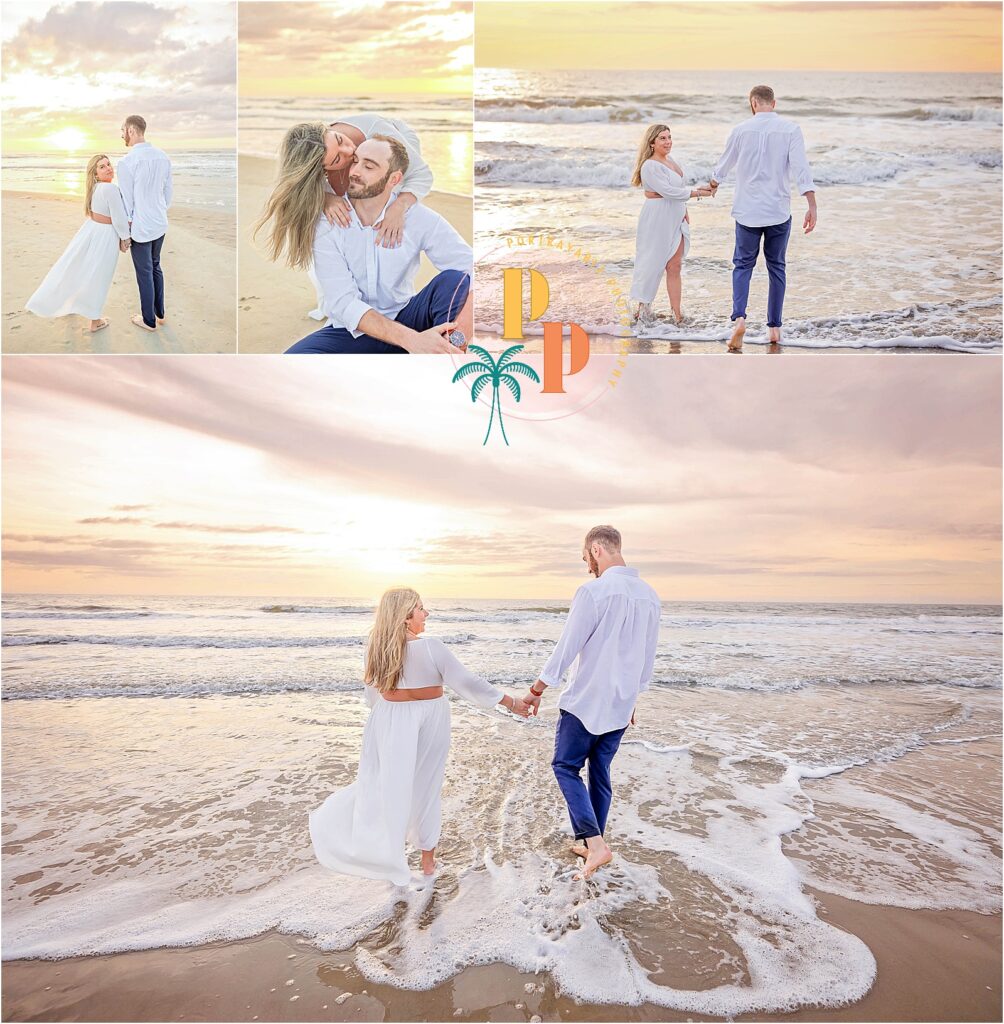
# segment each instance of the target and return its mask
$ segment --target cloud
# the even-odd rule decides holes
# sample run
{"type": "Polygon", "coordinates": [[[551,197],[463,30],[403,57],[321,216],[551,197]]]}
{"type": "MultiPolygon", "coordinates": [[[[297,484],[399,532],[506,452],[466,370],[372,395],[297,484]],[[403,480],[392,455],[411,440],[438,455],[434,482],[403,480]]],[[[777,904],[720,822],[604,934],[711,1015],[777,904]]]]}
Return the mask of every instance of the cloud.
{"type": "Polygon", "coordinates": [[[77,520],[78,523],[83,524],[140,524],[146,521],[140,518],[127,516],[119,517],[104,516],[106,517],[90,517],[77,520]]]}
{"type": "Polygon", "coordinates": [[[310,532],[300,529],[286,526],[274,525],[222,525],[202,523],[182,522],[161,522],[152,524],[155,529],[170,529],[201,532],[240,534],[267,534],[271,533],[304,534],[310,532]]]}

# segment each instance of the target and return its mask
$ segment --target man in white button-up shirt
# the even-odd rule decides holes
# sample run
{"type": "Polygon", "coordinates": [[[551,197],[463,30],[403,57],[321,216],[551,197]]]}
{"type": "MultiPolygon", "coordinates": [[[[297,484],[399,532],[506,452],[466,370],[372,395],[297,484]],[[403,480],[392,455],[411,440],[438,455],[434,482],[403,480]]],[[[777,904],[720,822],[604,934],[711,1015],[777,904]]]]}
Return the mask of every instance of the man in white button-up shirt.
{"type": "Polygon", "coordinates": [[[733,261],[733,309],[731,319],[734,325],[729,345],[731,351],[740,351],[745,330],[750,279],[759,254],[761,239],[769,277],[768,308],[768,340],[773,343],[780,341],[786,278],[786,250],[791,228],[790,190],[792,182],[808,202],[802,228],[807,235],[816,225],[816,207],[815,188],[800,127],[776,114],[774,92],[769,86],[756,86],[748,96],[753,117],[733,129],[709,185],[714,189],[734,170],[737,183],[732,211],[735,222],[735,247],[733,261]]]}
{"type": "Polygon", "coordinates": [[[332,225],[324,215],[317,217],[312,258],[327,326],[293,345],[286,354],[345,353],[416,353],[449,352],[464,346],[473,318],[469,297],[473,255],[470,247],[444,218],[420,203],[408,209],[401,244],[392,248],[378,244],[375,226],[380,223],[387,208],[392,204],[410,161],[404,145],[393,137],[376,135],[357,146],[347,194],[352,210],[349,226],[332,225]],[[414,281],[423,251],[440,273],[416,294],[414,281]]]}
{"type": "Polygon", "coordinates": [[[652,677],[662,605],[655,591],[639,577],[637,570],[627,567],[621,553],[621,534],[611,526],[598,526],[589,531],[584,542],[583,558],[595,579],[581,586],[574,596],[562,634],[551,656],[525,700],[538,712],[544,689],[560,684],[566,671],[577,661],[569,683],[561,693],[552,767],[565,800],[577,844],[572,850],[586,859],[582,874],[585,878],[613,858],[612,852],[603,837],[611,800],[610,765],[628,725],[634,723],[634,709],[640,693],[647,689],[652,677]],[[588,788],[579,775],[588,762],[588,788]]]}
{"type": "Polygon", "coordinates": [[[140,295],[141,313],[131,319],[141,329],[154,331],[165,318],[164,282],[160,256],[168,224],[167,211],[172,199],[171,162],[165,153],[145,141],[146,120],[138,115],[129,115],[122,125],[122,137],[129,151],[117,167],[120,190],[130,223],[131,244],[130,248],[140,295]]]}

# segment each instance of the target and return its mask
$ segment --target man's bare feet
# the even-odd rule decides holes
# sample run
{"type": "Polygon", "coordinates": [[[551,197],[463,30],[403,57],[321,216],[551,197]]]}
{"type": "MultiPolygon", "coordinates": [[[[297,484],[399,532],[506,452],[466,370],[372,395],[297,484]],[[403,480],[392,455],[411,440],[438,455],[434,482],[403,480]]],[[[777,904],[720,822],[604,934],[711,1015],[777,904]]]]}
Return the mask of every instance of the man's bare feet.
{"type": "Polygon", "coordinates": [[[583,859],[586,859],[588,855],[588,848],[584,845],[574,844],[570,847],[570,851],[576,856],[583,859]]]}
{"type": "Polygon", "coordinates": [[[161,324],[165,323],[166,319],[166,315],[163,317],[156,317],[156,323],[161,324]]]}
{"type": "Polygon", "coordinates": [[[433,875],[436,869],[435,850],[422,851],[421,856],[421,861],[422,873],[427,876],[433,875]]]}
{"type": "Polygon", "coordinates": [[[131,319],[131,323],[147,331],[153,332],[157,328],[148,326],[143,320],[141,314],[136,314],[131,319]]]}
{"type": "Polygon", "coordinates": [[[574,880],[584,880],[590,878],[600,867],[611,862],[614,854],[600,835],[586,840],[587,854],[582,870],[574,876],[574,880]]]}
{"type": "Polygon", "coordinates": [[[781,340],[781,327],[768,327],[768,341],[772,344],[779,344],[781,340]]]}
{"type": "Polygon", "coordinates": [[[109,326],[109,320],[104,318],[92,320],[90,326],[90,332],[94,333],[103,329],[109,326]]]}
{"type": "Polygon", "coordinates": [[[728,343],[728,351],[733,352],[739,352],[742,348],[743,340],[746,329],[745,318],[736,318],[735,325],[732,334],[728,343]]]}

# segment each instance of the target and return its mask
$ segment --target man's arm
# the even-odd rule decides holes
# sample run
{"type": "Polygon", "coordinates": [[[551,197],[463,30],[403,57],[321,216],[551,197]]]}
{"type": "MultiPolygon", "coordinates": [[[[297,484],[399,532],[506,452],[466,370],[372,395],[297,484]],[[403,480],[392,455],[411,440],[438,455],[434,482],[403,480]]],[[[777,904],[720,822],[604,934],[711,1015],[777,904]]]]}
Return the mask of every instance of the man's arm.
{"type": "Polygon", "coordinates": [[[170,161],[168,159],[166,177],[164,185],[164,195],[165,207],[170,207],[173,196],[173,185],[172,170],[170,161]]]}
{"type": "MultiPolygon", "coordinates": [[[[472,276],[473,270],[473,252],[471,247],[444,217],[437,215],[432,215],[437,219],[422,239],[422,248],[437,271],[456,270],[472,276]]],[[[424,211],[426,216],[430,215],[430,211],[424,211]]]]}
{"type": "Polygon", "coordinates": [[[724,150],[715,167],[710,183],[712,189],[717,189],[718,185],[723,181],[734,168],[738,159],[739,151],[739,134],[738,129],[734,129],[728,139],[724,150]]]}
{"type": "Polygon", "coordinates": [[[596,628],[598,616],[594,600],[586,587],[580,587],[574,597],[561,635],[536,684],[530,688],[528,696],[523,699],[534,707],[533,714],[537,713],[543,691],[546,687],[560,684],[565,672],[580,652],[596,628]]]}
{"type": "Polygon", "coordinates": [[[127,218],[131,222],[134,218],[134,180],[129,158],[120,161],[117,168],[119,190],[121,194],[127,218]]]}
{"type": "Polygon", "coordinates": [[[796,126],[789,139],[789,165],[799,194],[805,196],[807,203],[807,209],[803,223],[804,233],[808,234],[815,228],[817,219],[816,189],[805,149],[804,139],[800,128],[796,126]]]}

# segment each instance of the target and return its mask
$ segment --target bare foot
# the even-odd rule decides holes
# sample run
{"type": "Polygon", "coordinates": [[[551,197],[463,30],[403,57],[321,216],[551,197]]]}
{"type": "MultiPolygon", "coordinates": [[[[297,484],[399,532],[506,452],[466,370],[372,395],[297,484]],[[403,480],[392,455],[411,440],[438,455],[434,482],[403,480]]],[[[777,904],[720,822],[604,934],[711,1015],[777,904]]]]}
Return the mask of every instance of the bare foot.
{"type": "Polygon", "coordinates": [[[574,844],[570,847],[570,851],[576,856],[583,859],[586,859],[588,855],[588,848],[584,845],[574,844]]]}
{"type": "Polygon", "coordinates": [[[433,875],[436,869],[435,850],[422,851],[421,856],[421,865],[423,874],[427,876],[433,875]]]}
{"type": "Polygon", "coordinates": [[[590,878],[599,868],[613,860],[613,852],[601,837],[597,837],[597,841],[588,844],[587,856],[581,872],[574,876],[574,880],[584,880],[590,878]]]}
{"type": "Polygon", "coordinates": [[[104,318],[91,321],[90,332],[94,333],[103,329],[109,326],[109,320],[104,318]]]}
{"type": "Polygon", "coordinates": [[[163,317],[156,317],[156,323],[161,324],[165,323],[166,319],[166,315],[163,317]]]}
{"type": "Polygon", "coordinates": [[[137,314],[131,318],[131,323],[147,331],[153,332],[157,328],[148,326],[143,320],[141,315],[137,314]]]}
{"type": "Polygon", "coordinates": [[[672,310],[673,319],[676,326],[680,326],[684,324],[686,319],[682,313],[682,311],[676,310],[672,310]]]}
{"type": "Polygon", "coordinates": [[[745,318],[736,318],[735,325],[732,334],[728,343],[728,351],[733,352],[737,352],[741,351],[746,327],[745,318]]]}
{"type": "Polygon", "coordinates": [[[768,341],[772,344],[779,344],[781,340],[781,331],[780,327],[768,327],[768,341]]]}

